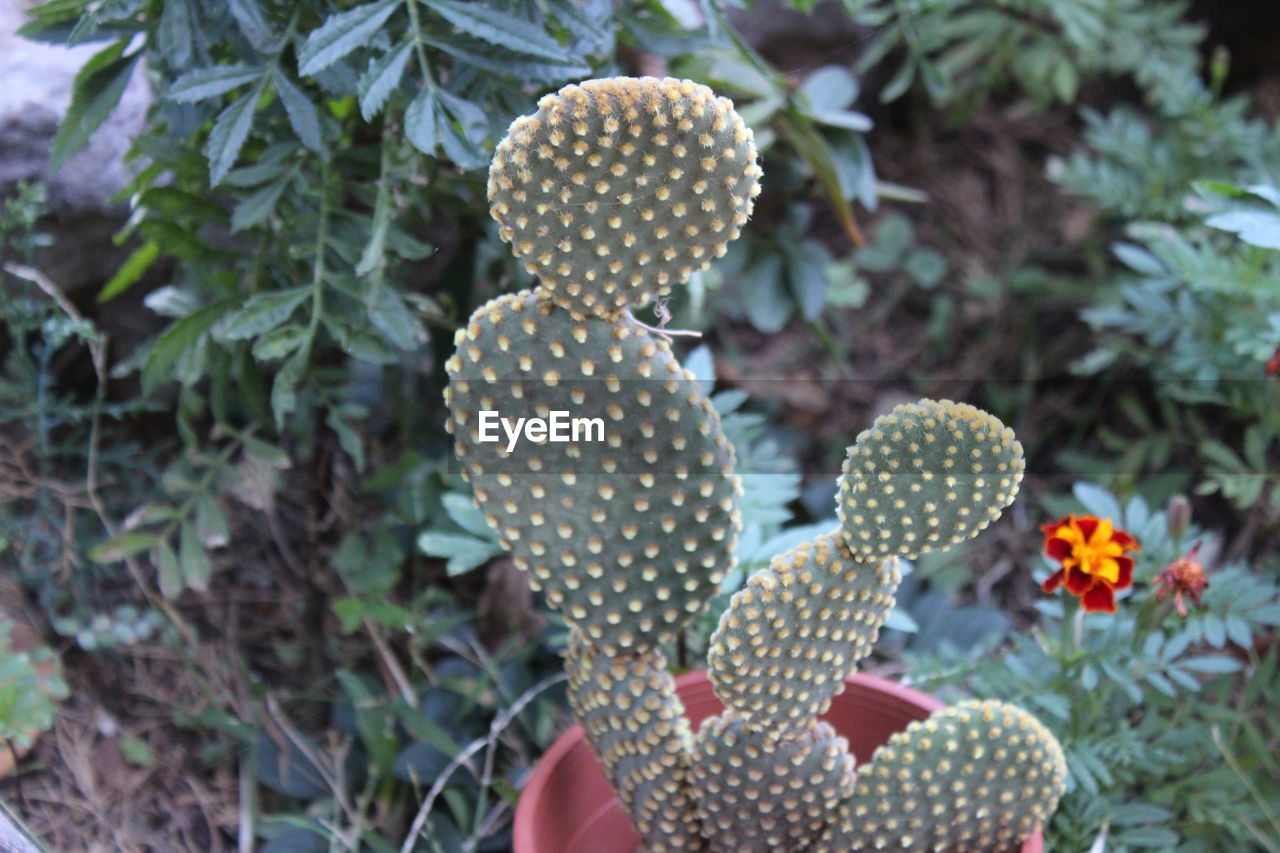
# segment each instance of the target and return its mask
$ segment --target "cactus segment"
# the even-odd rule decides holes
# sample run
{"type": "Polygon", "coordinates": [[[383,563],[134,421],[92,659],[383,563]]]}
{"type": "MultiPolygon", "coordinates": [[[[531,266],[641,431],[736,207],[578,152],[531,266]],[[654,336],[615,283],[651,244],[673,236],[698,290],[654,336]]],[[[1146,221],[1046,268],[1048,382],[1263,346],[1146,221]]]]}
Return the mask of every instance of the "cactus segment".
{"type": "Polygon", "coordinates": [[[1065,789],[1067,770],[1062,748],[1052,733],[1034,717],[1019,708],[999,702],[974,700],[943,709],[890,738],[859,771],[854,794],[840,804],[837,815],[814,849],[814,853],[891,849],[908,853],[988,853],[1011,850],[1044,825],[1065,789]]]}
{"type": "Polygon", "coordinates": [[[651,853],[704,850],[689,789],[690,729],[663,654],[655,650],[612,658],[601,653],[576,629],[571,631],[566,658],[571,706],[619,799],[632,818],[651,853]]]}
{"type": "Polygon", "coordinates": [[[846,741],[825,722],[811,721],[807,727],[785,734],[752,728],[731,711],[705,720],[694,739],[691,767],[698,816],[711,853],[785,853],[802,850],[824,829],[835,807],[853,792],[855,763],[846,741]]]}
{"type": "Polygon", "coordinates": [[[690,80],[644,77],[585,81],[541,98],[536,113],[516,119],[495,151],[487,183],[492,216],[501,226],[499,234],[557,303],[575,312],[615,320],[627,309],[641,307],[655,296],[662,296],[723,254],[751,213],[761,174],[752,135],[729,100],[690,80]]]}
{"type": "Polygon", "coordinates": [[[925,552],[951,547],[975,535],[996,519],[1015,497],[1025,466],[1023,451],[1012,432],[995,417],[972,406],[948,401],[925,400],[899,406],[875,420],[871,428],[860,434],[846,457],[840,482],[838,511],[847,546],[862,559],[892,555],[911,559],[925,552]]]}
{"type": "Polygon", "coordinates": [[[754,728],[771,728],[781,732],[805,727],[812,718],[828,709],[832,698],[843,690],[845,679],[869,652],[892,605],[900,578],[895,557],[862,563],[847,549],[838,530],[775,557],[769,568],[753,575],[742,590],[735,594],[710,641],[709,660],[710,676],[717,696],[754,728]]]}
{"type": "Polygon", "coordinates": [[[681,368],[664,340],[656,340],[630,317],[611,324],[592,319],[577,320],[533,290],[499,297],[478,309],[457,337],[457,352],[448,360],[450,428],[477,503],[536,589],[604,651],[639,650],[670,639],[703,607],[733,563],[733,550],[740,527],[737,498],[741,491],[733,449],[722,433],[719,417],[691,374],[681,368]],[[511,419],[560,411],[602,420],[602,430],[585,429],[567,441],[520,442],[509,451],[507,438],[482,443],[480,421],[483,410],[511,419]]]}

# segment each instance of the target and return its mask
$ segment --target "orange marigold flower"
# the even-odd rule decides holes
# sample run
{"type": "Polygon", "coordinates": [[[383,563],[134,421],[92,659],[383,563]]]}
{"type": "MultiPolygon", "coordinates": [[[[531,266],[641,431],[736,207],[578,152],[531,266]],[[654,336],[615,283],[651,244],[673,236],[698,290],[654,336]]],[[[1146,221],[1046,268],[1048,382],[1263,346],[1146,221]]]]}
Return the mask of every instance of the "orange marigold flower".
{"type": "Polygon", "coordinates": [[[1162,600],[1170,593],[1174,593],[1174,606],[1179,615],[1185,618],[1188,614],[1187,608],[1183,600],[1184,593],[1194,605],[1199,606],[1201,596],[1208,583],[1203,566],[1195,558],[1201,544],[1197,542],[1184,556],[1177,559],[1164,569],[1155,579],[1157,600],[1162,600]]]}
{"type": "Polygon", "coordinates": [[[1069,592],[1081,597],[1085,612],[1116,612],[1114,591],[1131,587],[1134,561],[1125,552],[1139,552],[1140,546],[1132,536],[1123,530],[1115,528],[1109,519],[1070,515],[1058,521],[1041,527],[1045,534],[1044,553],[1063,566],[1043,583],[1044,592],[1053,592],[1060,585],[1065,585],[1069,592]]]}

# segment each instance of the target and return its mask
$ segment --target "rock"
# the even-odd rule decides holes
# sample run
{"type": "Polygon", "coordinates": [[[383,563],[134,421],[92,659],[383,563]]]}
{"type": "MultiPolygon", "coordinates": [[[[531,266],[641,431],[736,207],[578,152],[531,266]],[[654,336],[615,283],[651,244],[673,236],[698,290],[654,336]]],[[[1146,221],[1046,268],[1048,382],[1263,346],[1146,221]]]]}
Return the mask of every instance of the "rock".
{"type": "Polygon", "coordinates": [[[74,77],[87,60],[106,45],[97,43],[68,48],[34,42],[16,35],[26,19],[27,0],[0,0],[0,198],[8,194],[19,181],[42,180],[48,186],[51,212],[59,215],[122,212],[122,208],[109,202],[110,196],[126,184],[132,173],[122,160],[132,138],[142,130],[152,96],[140,63],[119,104],[82,150],[71,158],[55,175],[48,175],[48,159],[53,138],[69,105],[74,77]]]}

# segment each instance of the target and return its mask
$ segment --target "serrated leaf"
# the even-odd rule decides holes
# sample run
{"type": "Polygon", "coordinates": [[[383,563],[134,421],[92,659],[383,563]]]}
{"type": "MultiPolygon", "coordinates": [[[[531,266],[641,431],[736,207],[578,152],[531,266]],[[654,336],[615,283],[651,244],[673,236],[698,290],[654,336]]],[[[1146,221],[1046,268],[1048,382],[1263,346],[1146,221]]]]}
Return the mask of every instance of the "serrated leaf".
{"type": "Polygon", "coordinates": [[[298,69],[300,74],[310,76],[319,73],[354,50],[365,45],[369,42],[399,5],[400,0],[380,0],[375,2],[362,5],[330,17],[320,27],[309,34],[298,55],[298,69]]]}
{"type": "Polygon", "coordinates": [[[291,125],[303,145],[314,152],[320,153],[324,151],[321,127],[317,111],[311,100],[284,74],[277,69],[273,76],[277,88],[291,125]]]}
{"type": "Polygon", "coordinates": [[[261,78],[264,73],[262,67],[234,64],[194,69],[183,74],[169,86],[164,95],[165,99],[180,103],[193,103],[219,96],[261,78]]]}
{"type": "Polygon", "coordinates": [[[231,218],[231,231],[236,232],[252,227],[268,219],[274,211],[282,194],[287,187],[292,174],[287,173],[276,180],[262,186],[246,197],[234,208],[231,218]]]}
{"type": "Polygon", "coordinates": [[[128,56],[122,55],[130,40],[123,39],[102,50],[89,60],[77,74],[73,84],[71,102],[54,138],[49,157],[49,171],[56,172],[73,155],[82,149],[118,103],[141,55],[139,50],[128,56]]]}
{"type": "Polygon", "coordinates": [[[156,340],[147,356],[142,373],[142,384],[144,393],[149,393],[159,384],[172,378],[171,369],[180,356],[192,349],[200,338],[228,311],[232,309],[238,300],[233,297],[204,307],[168,327],[156,340]]]}
{"type": "Polygon", "coordinates": [[[366,122],[371,121],[381,110],[390,94],[399,83],[411,54],[413,43],[407,39],[372,63],[361,77],[358,87],[361,115],[366,122]]]}
{"type": "Polygon", "coordinates": [[[236,161],[251,128],[257,103],[262,91],[265,78],[261,78],[252,90],[234,101],[218,116],[210,133],[205,151],[208,159],[211,185],[217,186],[236,161]]]}
{"type": "Polygon", "coordinates": [[[369,309],[369,318],[371,325],[384,335],[391,344],[400,349],[410,350],[419,346],[419,339],[423,332],[423,327],[411,313],[399,294],[388,287],[381,287],[378,292],[374,305],[369,309]]]}
{"type": "Polygon", "coordinates": [[[304,347],[292,355],[285,361],[276,375],[271,392],[271,407],[277,428],[283,428],[286,417],[296,409],[297,401],[297,387],[308,360],[309,348],[304,347]]]}
{"type": "Polygon", "coordinates": [[[476,146],[482,144],[488,133],[489,125],[485,110],[478,105],[457,96],[443,89],[437,89],[437,95],[448,114],[459,123],[464,138],[476,146]]]}
{"type": "Polygon", "coordinates": [[[172,0],[163,4],[156,32],[156,44],[161,54],[172,68],[186,68],[192,63],[193,48],[190,0],[172,0]]]}
{"type": "Polygon", "coordinates": [[[99,563],[106,563],[117,562],[152,548],[160,539],[159,535],[151,533],[130,532],[121,534],[91,549],[89,555],[92,560],[99,563]]]}
{"type": "Polygon", "coordinates": [[[580,79],[591,75],[592,69],[589,65],[570,61],[566,63],[538,62],[517,58],[509,54],[501,55],[491,55],[467,48],[455,42],[423,36],[423,42],[471,65],[494,74],[547,83],[553,83],[580,79]]]}
{"type": "Polygon", "coordinates": [[[265,54],[272,54],[278,51],[281,45],[256,0],[227,0],[227,6],[237,23],[239,29],[255,50],[265,54]]]}
{"type": "Polygon", "coordinates": [[[98,295],[98,302],[105,302],[122,293],[139,280],[146,271],[152,266],[159,256],[159,245],[149,240],[133,252],[130,256],[117,270],[98,295]]]}
{"type": "Polygon", "coordinates": [[[518,53],[537,56],[555,61],[564,61],[570,58],[564,48],[542,29],[526,21],[494,8],[476,3],[463,3],[452,0],[422,0],[431,8],[459,29],[483,40],[512,50],[518,53]]]}
{"type": "Polygon", "coordinates": [[[404,126],[406,137],[421,152],[433,156],[439,140],[437,109],[437,103],[433,89],[428,87],[421,90],[406,110],[404,118],[404,126]]]}
{"type": "Polygon", "coordinates": [[[228,340],[242,340],[261,334],[282,324],[313,292],[309,284],[282,291],[257,294],[249,298],[239,310],[227,316],[219,324],[218,337],[228,340]]]}

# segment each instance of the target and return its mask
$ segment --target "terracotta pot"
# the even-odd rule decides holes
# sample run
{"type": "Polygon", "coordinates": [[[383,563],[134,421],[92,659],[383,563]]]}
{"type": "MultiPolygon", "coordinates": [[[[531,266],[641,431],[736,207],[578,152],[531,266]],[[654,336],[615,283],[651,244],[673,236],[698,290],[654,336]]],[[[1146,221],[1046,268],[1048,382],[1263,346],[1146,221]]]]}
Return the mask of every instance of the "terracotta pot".
{"type": "MultiPolygon", "coordinates": [[[[612,791],[580,728],[577,724],[561,735],[538,763],[518,802],[514,830],[514,853],[634,853],[641,842],[612,791]]],[[[944,705],[925,694],[873,676],[857,674],[848,679],[845,692],[836,698],[824,718],[849,740],[850,749],[860,763],[893,734],[944,705]]],[[[705,670],[683,674],[675,682],[694,730],[704,719],[721,711],[723,706],[715,696],[705,670]]],[[[1043,837],[1037,833],[1024,844],[1021,853],[1043,853],[1043,837]]]]}

